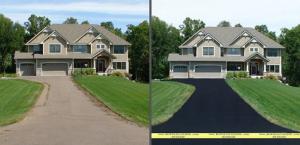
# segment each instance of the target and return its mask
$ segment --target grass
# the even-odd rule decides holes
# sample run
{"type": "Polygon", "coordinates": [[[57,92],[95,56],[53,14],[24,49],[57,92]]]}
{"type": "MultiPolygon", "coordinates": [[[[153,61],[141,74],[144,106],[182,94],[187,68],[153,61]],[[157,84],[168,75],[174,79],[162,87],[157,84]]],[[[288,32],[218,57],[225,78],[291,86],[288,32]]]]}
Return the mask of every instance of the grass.
{"type": "Polygon", "coordinates": [[[0,79],[0,126],[2,126],[14,123],[24,118],[26,113],[27,112],[31,109],[43,89],[43,85],[39,83],[29,81],[14,79],[0,79]]]}
{"type": "Polygon", "coordinates": [[[152,86],[152,124],[155,125],[162,123],[168,120],[169,119],[179,110],[192,94],[194,92],[195,88],[194,86],[172,81],[153,81],[152,86]]]}
{"type": "MultiPolygon", "coordinates": [[[[16,73],[6,73],[5,72],[4,77],[10,77],[14,78],[17,77],[16,73]]],[[[3,73],[0,73],[0,78],[3,77],[3,73]]]]}
{"type": "Polygon", "coordinates": [[[260,114],[270,121],[276,124],[293,130],[300,131],[300,88],[288,86],[282,84],[277,81],[271,80],[244,79],[246,80],[227,80],[227,82],[240,96],[260,114]]]}
{"type": "Polygon", "coordinates": [[[79,76],[74,78],[75,82],[76,82],[82,87],[86,90],[92,95],[96,97],[97,99],[103,103],[113,111],[125,118],[132,121],[145,126],[149,124],[148,114],[149,106],[148,85],[143,83],[133,82],[123,78],[119,77],[91,76],[79,76]]]}

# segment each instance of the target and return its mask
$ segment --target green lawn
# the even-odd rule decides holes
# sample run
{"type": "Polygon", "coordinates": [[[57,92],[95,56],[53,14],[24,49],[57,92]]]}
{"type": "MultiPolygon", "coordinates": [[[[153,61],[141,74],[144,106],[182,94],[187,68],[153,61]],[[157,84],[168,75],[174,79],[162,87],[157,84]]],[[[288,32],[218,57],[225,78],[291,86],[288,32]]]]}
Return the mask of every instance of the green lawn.
{"type": "Polygon", "coordinates": [[[8,80],[0,79],[0,126],[1,126],[17,122],[17,121],[22,119],[25,115],[32,107],[36,101],[41,92],[43,88],[42,84],[29,81],[14,79],[8,80]]]}
{"type": "Polygon", "coordinates": [[[153,81],[152,86],[152,124],[155,125],[162,123],[166,121],[173,116],[173,114],[177,112],[179,110],[192,94],[194,92],[195,88],[194,86],[172,81],[153,81]]]}
{"type": "Polygon", "coordinates": [[[269,80],[245,79],[247,80],[227,80],[227,82],[239,95],[259,113],[271,122],[290,129],[300,131],[300,88],[288,86],[282,84],[277,81],[269,80]]]}
{"type": "Polygon", "coordinates": [[[136,122],[143,125],[148,125],[148,116],[149,101],[148,90],[149,85],[141,83],[129,81],[129,80],[119,77],[92,76],[84,76],[80,77],[74,77],[74,79],[78,84],[89,92],[113,111],[126,118],[129,120],[136,122]]]}

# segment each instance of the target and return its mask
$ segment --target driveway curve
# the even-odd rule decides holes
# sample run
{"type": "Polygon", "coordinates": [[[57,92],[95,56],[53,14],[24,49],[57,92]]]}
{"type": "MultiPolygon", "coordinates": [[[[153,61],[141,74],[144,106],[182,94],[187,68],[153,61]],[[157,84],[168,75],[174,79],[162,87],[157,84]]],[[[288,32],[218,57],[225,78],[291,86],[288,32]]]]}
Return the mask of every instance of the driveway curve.
{"type": "Polygon", "coordinates": [[[87,94],[78,89],[70,77],[24,77],[24,79],[41,82],[48,85],[48,92],[40,97],[37,103],[25,119],[15,124],[3,127],[0,127],[0,144],[3,145],[82,145],[148,145],[148,129],[144,127],[140,127],[131,122],[126,121],[99,104],[92,101],[87,94]]]}

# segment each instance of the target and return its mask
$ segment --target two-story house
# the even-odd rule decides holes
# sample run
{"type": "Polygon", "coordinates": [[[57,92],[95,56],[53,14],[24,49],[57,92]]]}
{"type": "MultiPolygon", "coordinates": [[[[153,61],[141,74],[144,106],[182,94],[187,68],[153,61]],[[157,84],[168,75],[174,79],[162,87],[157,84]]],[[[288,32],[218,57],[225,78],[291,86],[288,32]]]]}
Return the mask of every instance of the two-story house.
{"type": "Polygon", "coordinates": [[[178,48],[182,49],[180,54],[169,54],[168,58],[169,64],[169,76],[172,78],[225,78],[227,71],[247,71],[250,76],[262,76],[270,74],[278,76],[282,76],[282,67],[281,52],[284,47],[261,33],[252,28],[228,27],[209,27],[201,29],[187,40],[178,48]]]}
{"type": "Polygon", "coordinates": [[[46,27],[26,43],[27,48],[27,52],[15,52],[16,72],[19,76],[29,75],[44,76],[61,76],[70,75],[75,68],[94,68],[98,74],[108,74],[114,72],[114,71],[129,72],[129,67],[128,48],[131,44],[112,33],[99,25],[79,24],[55,24],[46,27]]]}

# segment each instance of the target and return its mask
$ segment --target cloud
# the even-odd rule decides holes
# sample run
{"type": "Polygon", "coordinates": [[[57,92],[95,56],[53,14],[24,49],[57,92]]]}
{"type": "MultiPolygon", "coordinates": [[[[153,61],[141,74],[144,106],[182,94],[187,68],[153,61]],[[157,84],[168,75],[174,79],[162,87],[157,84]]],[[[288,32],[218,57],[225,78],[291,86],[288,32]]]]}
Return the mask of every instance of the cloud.
{"type": "Polygon", "coordinates": [[[234,26],[236,23],[240,23],[244,26],[253,27],[259,24],[266,24],[270,30],[275,31],[279,33],[281,28],[286,27],[290,28],[299,24],[300,20],[299,13],[300,15],[300,8],[299,10],[300,0],[253,0],[249,1],[237,0],[205,0],[201,1],[197,0],[153,0],[153,15],[157,16],[171,24],[175,26],[179,26],[186,17],[190,17],[194,19],[200,19],[204,21],[208,26],[216,26],[220,21],[225,20],[229,20],[234,26]]]}
{"type": "Polygon", "coordinates": [[[16,4],[18,3],[10,4],[2,4],[0,5],[0,9],[4,10],[13,11],[50,11],[71,12],[85,12],[102,13],[113,14],[134,15],[147,15],[148,13],[148,3],[137,3],[133,4],[131,3],[109,2],[100,3],[98,2],[81,2],[59,3],[54,3],[48,2],[50,3],[29,3],[21,4],[23,3],[16,4]]]}

